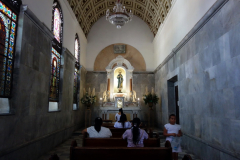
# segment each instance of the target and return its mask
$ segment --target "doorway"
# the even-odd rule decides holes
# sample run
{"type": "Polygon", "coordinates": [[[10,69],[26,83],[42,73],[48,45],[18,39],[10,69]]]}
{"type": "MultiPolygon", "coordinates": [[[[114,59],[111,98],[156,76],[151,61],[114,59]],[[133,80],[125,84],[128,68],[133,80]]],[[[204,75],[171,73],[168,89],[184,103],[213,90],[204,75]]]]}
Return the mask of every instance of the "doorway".
{"type": "Polygon", "coordinates": [[[175,114],[176,116],[176,124],[180,124],[179,115],[179,102],[178,85],[178,78],[179,77],[175,76],[173,77],[167,81],[168,89],[168,112],[169,116],[171,114],[175,114]]]}

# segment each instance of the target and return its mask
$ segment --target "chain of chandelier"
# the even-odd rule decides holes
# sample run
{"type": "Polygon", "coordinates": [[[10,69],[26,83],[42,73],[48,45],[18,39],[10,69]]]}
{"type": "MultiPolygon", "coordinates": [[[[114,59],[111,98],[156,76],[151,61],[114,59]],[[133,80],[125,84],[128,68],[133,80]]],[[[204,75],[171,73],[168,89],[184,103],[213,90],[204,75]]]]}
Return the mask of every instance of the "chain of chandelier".
{"type": "Polygon", "coordinates": [[[110,12],[109,8],[106,12],[106,20],[108,20],[111,24],[116,25],[116,28],[119,29],[123,26],[130,21],[132,21],[133,15],[132,11],[130,9],[130,12],[127,12],[126,7],[122,5],[120,0],[116,0],[116,2],[112,12],[110,12]]]}

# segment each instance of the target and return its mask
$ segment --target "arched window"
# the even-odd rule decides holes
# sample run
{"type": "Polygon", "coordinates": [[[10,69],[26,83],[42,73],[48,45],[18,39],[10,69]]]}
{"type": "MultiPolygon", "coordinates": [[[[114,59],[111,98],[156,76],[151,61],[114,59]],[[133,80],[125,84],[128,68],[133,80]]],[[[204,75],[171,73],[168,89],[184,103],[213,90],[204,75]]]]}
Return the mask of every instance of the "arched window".
{"type": "Polygon", "coordinates": [[[80,67],[80,47],[79,38],[77,34],[76,33],[75,40],[75,56],[76,60],[75,64],[74,79],[73,97],[73,110],[77,110],[78,109],[77,105],[78,107],[78,102],[77,104],[78,100],[79,91],[80,83],[80,75],[79,71],[80,67]]]}
{"type": "Polygon", "coordinates": [[[1,1],[0,2],[0,98],[10,98],[11,96],[12,87],[13,73],[13,67],[15,55],[14,56],[15,46],[16,37],[17,19],[17,13],[12,10],[6,4],[1,1]]]}
{"type": "Polygon", "coordinates": [[[52,45],[51,64],[51,76],[50,83],[49,98],[50,104],[49,109],[50,111],[54,110],[58,110],[57,103],[51,103],[52,102],[58,102],[59,100],[59,89],[60,73],[61,55],[62,49],[63,21],[63,17],[62,10],[58,1],[56,0],[54,0],[52,12],[52,30],[54,34],[54,37],[52,45]]]}

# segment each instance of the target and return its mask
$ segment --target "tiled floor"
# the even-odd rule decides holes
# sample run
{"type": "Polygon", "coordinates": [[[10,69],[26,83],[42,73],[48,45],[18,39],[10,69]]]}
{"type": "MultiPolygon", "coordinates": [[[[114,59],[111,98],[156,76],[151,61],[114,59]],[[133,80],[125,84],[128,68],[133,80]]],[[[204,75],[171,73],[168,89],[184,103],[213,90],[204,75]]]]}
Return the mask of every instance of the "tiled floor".
{"type": "MultiPolygon", "coordinates": [[[[37,160],[48,160],[51,155],[53,154],[57,154],[59,156],[60,160],[69,160],[69,155],[71,142],[76,139],[78,146],[82,146],[82,139],[81,130],[77,130],[79,131],[74,132],[71,138],[66,141],[49,152],[45,154],[37,160]]],[[[194,160],[199,160],[201,159],[196,159],[194,155],[191,154],[190,155],[188,151],[183,149],[183,152],[179,153],[179,160],[181,160],[185,154],[189,154],[193,159],[194,160]]],[[[164,146],[165,141],[166,140],[161,138],[161,146],[164,146]]],[[[153,132],[161,132],[160,130],[154,129],[153,132]]]]}

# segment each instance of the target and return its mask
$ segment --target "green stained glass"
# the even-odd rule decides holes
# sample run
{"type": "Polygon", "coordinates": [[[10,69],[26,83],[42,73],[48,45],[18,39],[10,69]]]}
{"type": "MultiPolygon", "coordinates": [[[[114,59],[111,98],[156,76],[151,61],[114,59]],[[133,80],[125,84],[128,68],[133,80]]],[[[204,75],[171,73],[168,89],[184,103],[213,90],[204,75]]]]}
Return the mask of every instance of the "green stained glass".
{"type": "Polygon", "coordinates": [[[13,13],[12,16],[12,18],[15,22],[17,19],[17,18],[16,14],[13,13]]]}

